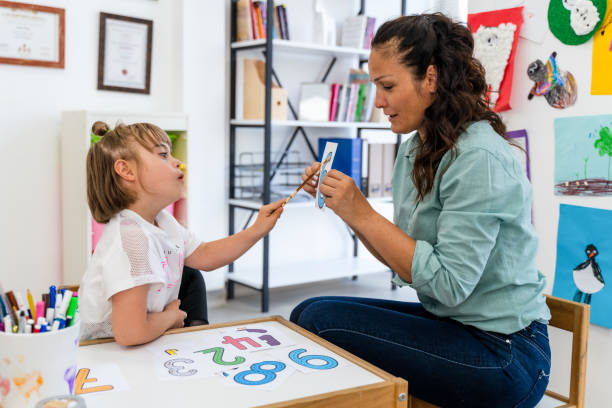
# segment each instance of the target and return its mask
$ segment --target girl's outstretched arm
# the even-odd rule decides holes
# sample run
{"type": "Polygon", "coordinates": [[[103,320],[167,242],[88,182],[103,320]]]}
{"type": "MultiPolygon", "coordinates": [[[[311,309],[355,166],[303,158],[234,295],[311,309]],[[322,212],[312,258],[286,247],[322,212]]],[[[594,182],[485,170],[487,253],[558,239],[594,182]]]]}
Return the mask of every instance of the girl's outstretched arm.
{"type": "Polygon", "coordinates": [[[282,213],[283,209],[282,205],[286,199],[282,199],[264,206],[260,210],[256,220],[252,226],[231,236],[214,241],[200,244],[196,250],[185,260],[185,264],[190,267],[206,271],[210,271],[226,265],[236,260],[271,230],[282,213]]]}

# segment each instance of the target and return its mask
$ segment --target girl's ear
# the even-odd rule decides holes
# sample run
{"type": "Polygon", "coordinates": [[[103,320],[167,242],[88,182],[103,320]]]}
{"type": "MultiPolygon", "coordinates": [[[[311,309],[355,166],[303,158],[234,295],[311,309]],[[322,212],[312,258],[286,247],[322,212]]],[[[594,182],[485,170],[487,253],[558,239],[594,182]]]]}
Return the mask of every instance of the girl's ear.
{"type": "Polygon", "coordinates": [[[134,164],[122,159],[117,159],[114,164],[114,171],[123,179],[127,181],[136,181],[136,173],[134,168],[134,164]]]}
{"type": "Polygon", "coordinates": [[[427,91],[433,94],[436,92],[437,88],[437,84],[438,74],[437,67],[434,65],[429,65],[426,72],[424,82],[427,91]]]}

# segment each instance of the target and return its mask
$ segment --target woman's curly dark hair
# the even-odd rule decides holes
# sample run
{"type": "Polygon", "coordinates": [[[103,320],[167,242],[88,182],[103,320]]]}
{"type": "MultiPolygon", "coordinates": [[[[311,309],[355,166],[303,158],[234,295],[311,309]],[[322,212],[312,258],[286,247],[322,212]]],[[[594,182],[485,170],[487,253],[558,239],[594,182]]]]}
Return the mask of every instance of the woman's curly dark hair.
{"type": "Polygon", "coordinates": [[[417,201],[421,201],[432,189],[436,172],[443,155],[449,151],[456,158],[456,144],[459,137],[471,121],[487,120],[498,134],[505,138],[506,128],[499,115],[489,108],[487,97],[488,86],[485,80],[485,71],[479,61],[473,57],[474,41],[471,33],[468,28],[439,13],[400,17],[384,23],[378,30],[372,42],[372,49],[394,47],[391,51],[405,67],[413,69],[415,78],[419,81],[424,79],[428,66],[433,64],[437,69],[437,88],[433,104],[426,109],[423,127],[426,135],[425,139],[418,148],[411,177],[417,189],[417,201]]]}

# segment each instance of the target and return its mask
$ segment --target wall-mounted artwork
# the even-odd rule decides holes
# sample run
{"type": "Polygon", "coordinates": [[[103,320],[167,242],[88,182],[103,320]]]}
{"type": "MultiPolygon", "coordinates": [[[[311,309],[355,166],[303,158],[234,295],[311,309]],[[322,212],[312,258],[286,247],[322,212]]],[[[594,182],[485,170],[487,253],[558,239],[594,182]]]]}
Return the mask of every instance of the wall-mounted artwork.
{"type": "Polygon", "coordinates": [[[474,36],[474,55],[485,68],[487,84],[489,88],[488,96],[489,104],[494,111],[498,112],[510,109],[509,99],[511,94],[515,54],[519,34],[523,20],[522,7],[498,10],[468,15],[468,25],[474,36]]]}
{"type": "Polygon", "coordinates": [[[612,211],[571,205],[561,204],[560,210],[557,239],[557,254],[553,294],[555,296],[591,305],[591,322],[606,327],[612,328],[612,289],[610,284],[612,280],[610,274],[612,270],[612,240],[609,235],[612,230],[612,211]]]}
{"type": "Polygon", "coordinates": [[[606,0],[550,0],[548,11],[548,21],[550,30],[558,40],[567,45],[578,45],[584,43],[590,39],[595,31],[600,27],[605,16],[607,7],[606,0]]]}
{"type": "Polygon", "coordinates": [[[559,67],[556,59],[557,53],[553,51],[545,64],[539,58],[533,62],[528,66],[527,75],[534,83],[528,95],[528,100],[530,100],[535,96],[544,96],[549,105],[558,109],[564,109],[574,104],[577,98],[577,85],[574,77],[570,72],[562,71],[559,67]]]}
{"type": "Polygon", "coordinates": [[[555,140],[555,195],[604,196],[612,195],[612,115],[597,115],[595,116],[587,116],[560,118],[554,120],[555,140]]]}
{"type": "Polygon", "coordinates": [[[526,129],[520,129],[522,130],[508,131],[505,136],[509,137],[513,145],[513,148],[524,168],[528,179],[530,179],[530,167],[529,146],[528,135],[526,129]]]}
{"type": "Polygon", "coordinates": [[[610,6],[603,24],[593,37],[592,62],[591,95],[612,95],[612,75],[609,74],[612,70],[612,2],[610,2],[610,6]]]}

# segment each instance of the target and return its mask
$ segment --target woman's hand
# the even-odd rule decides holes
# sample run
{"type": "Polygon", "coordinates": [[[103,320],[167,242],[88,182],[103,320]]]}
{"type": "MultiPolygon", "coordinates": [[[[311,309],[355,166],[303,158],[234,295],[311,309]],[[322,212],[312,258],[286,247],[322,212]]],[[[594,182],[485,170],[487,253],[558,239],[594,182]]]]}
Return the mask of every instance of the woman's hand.
{"type": "Polygon", "coordinates": [[[357,186],[352,178],[337,170],[330,170],[322,180],[319,188],[321,193],[325,198],[325,205],[332,210],[351,227],[354,228],[357,222],[365,222],[371,215],[376,214],[357,186]]]}
{"type": "Polygon", "coordinates": [[[281,199],[277,201],[266,205],[261,208],[255,221],[252,227],[261,237],[265,236],[275,225],[277,221],[281,215],[283,211],[282,205],[286,199],[281,199]]]}
{"type": "MultiPolygon", "coordinates": [[[[316,191],[318,180],[318,175],[314,175],[311,179],[302,189],[309,194],[314,198],[316,198],[316,191]]],[[[311,166],[305,168],[304,172],[301,177],[304,182],[311,174],[316,173],[319,169],[321,164],[318,162],[313,162],[311,166]]]]}
{"type": "Polygon", "coordinates": [[[172,316],[172,322],[173,320],[172,326],[168,329],[181,328],[184,326],[184,321],[188,314],[179,308],[180,304],[180,300],[176,299],[165,306],[164,311],[168,313],[172,316]]]}

